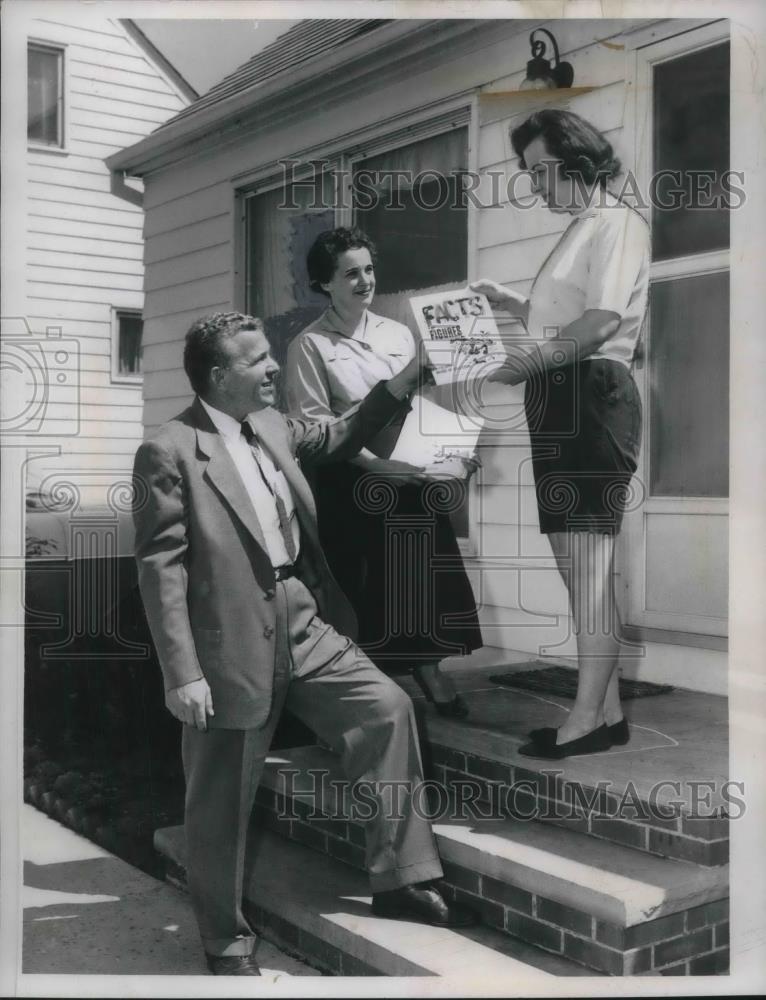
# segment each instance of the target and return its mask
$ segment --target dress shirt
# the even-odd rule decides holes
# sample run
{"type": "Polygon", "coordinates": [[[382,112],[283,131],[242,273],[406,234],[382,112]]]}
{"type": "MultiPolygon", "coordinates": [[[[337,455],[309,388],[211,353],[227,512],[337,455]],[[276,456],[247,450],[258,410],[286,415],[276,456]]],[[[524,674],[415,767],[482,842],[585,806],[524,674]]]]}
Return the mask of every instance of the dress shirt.
{"type": "Polygon", "coordinates": [[[609,310],[620,316],[619,328],[590,356],[617,360],[630,367],[639,338],[647,302],[650,256],[649,227],[639,213],[606,191],[602,200],[577,214],[538,272],[530,294],[528,329],[533,337],[542,339],[548,331],[559,331],[591,309],[609,310]]]}
{"type": "Polygon", "coordinates": [[[259,462],[255,457],[242,431],[240,422],[200,399],[203,406],[219,432],[240,476],[255,510],[272,564],[275,568],[291,563],[281,532],[278,512],[273,493],[264,481],[265,476],[274,493],[278,493],[283,500],[294,542],[296,554],[300,547],[300,531],[291,490],[282,472],[277,468],[264,448],[259,446],[259,462]],[[258,468],[259,463],[263,473],[263,477],[258,468]]]}

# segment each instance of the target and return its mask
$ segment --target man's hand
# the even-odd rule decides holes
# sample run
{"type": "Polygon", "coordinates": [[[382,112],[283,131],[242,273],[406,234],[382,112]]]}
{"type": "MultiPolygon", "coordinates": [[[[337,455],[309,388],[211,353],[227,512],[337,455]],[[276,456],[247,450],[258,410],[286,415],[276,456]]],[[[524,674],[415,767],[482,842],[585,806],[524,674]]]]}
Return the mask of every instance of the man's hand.
{"type": "Polygon", "coordinates": [[[411,392],[418,388],[421,382],[429,384],[434,380],[429,376],[432,367],[424,342],[418,338],[416,354],[403,370],[387,381],[387,389],[397,398],[402,399],[411,392]]]}
{"type": "Polygon", "coordinates": [[[426,481],[423,468],[411,465],[406,462],[376,457],[365,460],[364,464],[358,463],[368,473],[381,476],[392,477],[395,485],[413,485],[420,484],[426,481]]]}
{"type": "Polygon", "coordinates": [[[166,692],[166,706],[173,716],[185,724],[195,726],[198,730],[207,731],[207,717],[215,714],[213,708],[211,691],[205,678],[201,678],[166,692]]]}

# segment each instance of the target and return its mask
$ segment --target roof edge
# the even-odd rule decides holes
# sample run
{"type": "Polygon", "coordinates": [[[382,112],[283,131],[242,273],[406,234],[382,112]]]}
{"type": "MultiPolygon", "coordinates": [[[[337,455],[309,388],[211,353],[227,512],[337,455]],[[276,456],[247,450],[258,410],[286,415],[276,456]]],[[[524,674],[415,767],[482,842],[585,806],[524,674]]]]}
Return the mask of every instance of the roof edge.
{"type": "Polygon", "coordinates": [[[118,19],[119,23],[130,35],[133,40],[144,49],[147,53],[159,66],[181,93],[183,97],[191,103],[201,96],[196,90],[137,25],[133,19],[118,19]]]}
{"type": "Polygon", "coordinates": [[[278,94],[296,90],[323,74],[327,68],[351,63],[370,52],[379,50],[382,44],[389,45],[415,32],[427,31],[434,21],[401,19],[354,39],[340,49],[334,49],[308,61],[291,74],[288,81],[281,74],[253,86],[201,111],[197,116],[186,116],[176,123],[169,123],[140,141],[107,157],[105,161],[109,169],[140,174],[149,172],[152,162],[203,135],[213,128],[254,107],[254,98],[265,105],[278,94]]]}

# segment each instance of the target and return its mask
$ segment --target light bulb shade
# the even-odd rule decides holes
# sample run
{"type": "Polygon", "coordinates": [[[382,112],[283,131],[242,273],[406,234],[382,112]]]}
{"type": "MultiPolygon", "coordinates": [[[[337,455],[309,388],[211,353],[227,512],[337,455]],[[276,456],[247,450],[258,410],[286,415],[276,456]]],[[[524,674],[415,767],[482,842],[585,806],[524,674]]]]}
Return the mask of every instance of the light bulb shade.
{"type": "Polygon", "coordinates": [[[525,90],[548,89],[564,89],[572,87],[574,72],[571,64],[560,61],[558,46],[554,37],[547,29],[536,29],[530,37],[532,57],[527,63],[527,73],[520,89],[525,90]],[[540,34],[546,35],[550,41],[550,45],[553,51],[554,66],[549,59],[544,58],[546,43],[536,36],[540,34]]]}
{"type": "Polygon", "coordinates": [[[521,85],[520,89],[525,90],[531,90],[554,89],[558,86],[549,62],[549,61],[541,57],[535,57],[528,61],[526,77],[521,85]]]}
{"type": "Polygon", "coordinates": [[[532,80],[526,79],[520,84],[519,90],[528,92],[555,89],[556,89],[555,81],[551,78],[540,78],[532,80]]]}

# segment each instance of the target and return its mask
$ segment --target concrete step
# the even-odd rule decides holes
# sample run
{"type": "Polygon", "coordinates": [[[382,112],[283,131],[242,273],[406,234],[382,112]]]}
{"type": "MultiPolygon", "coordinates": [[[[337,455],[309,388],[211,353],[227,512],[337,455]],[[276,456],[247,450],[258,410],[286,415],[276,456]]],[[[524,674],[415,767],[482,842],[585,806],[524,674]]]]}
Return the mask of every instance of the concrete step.
{"type": "MultiPolygon", "coordinates": [[[[513,993],[522,993],[526,982],[535,983],[551,977],[589,974],[582,967],[559,956],[549,955],[521,941],[515,941],[485,926],[458,931],[372,916],[367,877],[351,867],[266,831],[260,831],[249,844],[245,894],[249,918],[262,937],[330,974],[346,976],[444,976],[477,987],[506,982],[513,993]]],[[[155,846],[165,860],[168,880],[184,888],[185,884],[183,827],[172,827],[155,832],[155,846]]]]}
{"type": "Polygon", "coordinates": [[[728,706],[725,698],[685,690],[626,701],[624,708],[632,729],[629,743],[603,752],[550,761],[521,756],[518,748],[528,740],[527,731],[541,725],[561,725],[573,703],[568,699],[494,685],[489,676],[544,666],[533,661],[513,664],[460,667],[448,671],[471,711],[466,722],[439,717],[409,676],[397,679],[412,698],[417,708],[426,775],[462,794],[497,803],[509,814],[536,818],[642,851],[710,867],[729,862],[729,816],[736,817],[743,806],[728,778],[728,706]]]}
{"type": "MultiPolygon", "coordinates": [[[[555,825],[483,814],[477,802],[472,810],[454,810],[454,802],[438,797],[419,797],[420,806],[432,820],[450,894],[481,912],[485,924],[599,971],[617,975],[682,971],[700,974],[722,970],[728,963],[728,867],[704,868],[687,862],[658,857],[555,825]]],[[[367,803],[356,799],[344,781],[336,755],[314,745],[274,753],[268,760],[257,800],[258,821],[275,832],[360,869],[364,867],[364,830],[360,815],[367,803]]]]}

